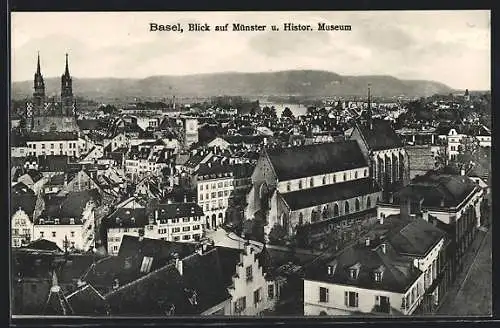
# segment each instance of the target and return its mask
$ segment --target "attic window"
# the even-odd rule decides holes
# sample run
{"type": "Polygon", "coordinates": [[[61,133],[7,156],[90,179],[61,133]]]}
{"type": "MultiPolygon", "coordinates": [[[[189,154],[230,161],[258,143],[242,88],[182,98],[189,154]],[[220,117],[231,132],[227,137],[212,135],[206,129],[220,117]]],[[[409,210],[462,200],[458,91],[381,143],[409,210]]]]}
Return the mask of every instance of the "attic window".
{"type": "Polygon", "coordinates": [[[70,218],[70,224],[75,224],[75,219],[74,218],[70,218]]]}
{"type": "Polygon", "coordinates": [[[152,257],[144,256],[141,267],[140,272],[143,273],[149,273],[149,271],[150,271],[153,259],[152,257]]]}
{"type": "Polygon", "coordinates": [[[57,224],[61,223],[60,222],[60,220],[56,218],[55,220],[54,218],[54,223],[57,224]]]}
{"type": "Polygon", "coordinates": [[[128,210],[125,212],[125,214],[130,215],[131,212],[128,210]]]}
{"type": "Polygon", "coordinates": [[[382,278],[382,273],[381,271],[378,271],[374,272],[374,278],[375,282],[381,282],[382,278]]]}
{"type": "Polygon", "coordinates": [[[357,268],[353,268],[349,269],[349,274],[351,279],[357,279],[359,274],[359,269],[357,268]]]}

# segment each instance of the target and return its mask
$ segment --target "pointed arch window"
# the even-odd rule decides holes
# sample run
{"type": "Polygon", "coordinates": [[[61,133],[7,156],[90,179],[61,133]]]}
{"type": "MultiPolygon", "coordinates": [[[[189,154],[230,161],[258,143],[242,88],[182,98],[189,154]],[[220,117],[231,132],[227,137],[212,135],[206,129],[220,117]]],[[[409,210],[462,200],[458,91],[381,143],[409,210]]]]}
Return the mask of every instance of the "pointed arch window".
{"type": "Polygon", "coordinates": [[[371,208],[371,199],[368,195],[367,200],[367,208],[371,208]]]}
{"type": "Polygon", "coordinates": [[[355,202],[355,210],[358,211],[360,210],[360,203],[359,199],[356,199],[355,202]]]}
{"type": "Polygon", "coordinates": [[[334,204],[333,214],[335,218],[336,217],[339,215],[339,208],[338,204],[334,204]]]}
{"type": "Polygon", "coordinates": [[[348,214],[350,210],[348,201],[346,201],[345,204],[345,214],[348,214]]]}

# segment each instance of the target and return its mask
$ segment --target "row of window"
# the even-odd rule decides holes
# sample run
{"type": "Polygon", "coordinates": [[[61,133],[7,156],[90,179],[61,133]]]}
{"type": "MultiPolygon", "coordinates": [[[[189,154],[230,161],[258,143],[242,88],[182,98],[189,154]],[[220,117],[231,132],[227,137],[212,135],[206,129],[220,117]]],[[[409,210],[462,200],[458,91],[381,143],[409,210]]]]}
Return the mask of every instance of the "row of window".
{"type": "MultiPolygon", "coordinates": [[[[313,177],[309,178],[309,187],[315,187],[314,178],[311,178],[313,177]]],[[[327,183],[327,176],[323,176],[322,181],[322,185],[326,185],[327,183]]],[[[303,189],[304,188],[302,180],[299,180],[299,189],[303,189]]],[[[336,184],[337,180],[335,173],[332,177],[332,182],[336,184]]],[[[287,191],[291,191],[291,184],[289,181],[287,184],[287,191]]],[[[347,181],[347,173],[343,173],[343,180],[341,181],[347,181]]],[[[358,179],[358,173],[356,170],[354,174],[354,179],[358,179]]],[[[364,172],[364,177],[367,177],[368,173],[367,169],[365,169],[364,172]]]]}
{"type": "MultiPolygon", "coordinates": [[[[70,152],[72,151],[64,151],[64,153],[61,151],[57,152],[59,153],[57,154],[53,151],[50,151],[50,153],[45,152],[47,151],[42,151],[41,154],[43,155],[62,155],[71,156],[71,155],[76,157],[76,151],[70,152]]],[[[28,154],[31,156],[35,156],[38,154],[35,152],[29,152],[28,154]]]]}
{"type": "MultiPolygon", "coordinates": [[[[56,231],[52,231],[52,237],[56,237],[57,235],[56,231]]],[[[70,234],[71,237],[75,237],[75,232],[73,231],[71,231],[70,234]]],[[[43,238],[44,236],[44,231],[40,231],[40,237],[43,238]]],[[[13,229],[16,230],[18,229],[13,229]]]]}
{"type": "MultiPolygon", "coordinates": [[[[54,224],[60,224],[60,219],[56,219],[58,218],[54,219],[54,224]]],[[[74,218],[70,218],[70,222],[68,223],[72,224],[75,224],[75,220],[74,218]]],[[[44,224],[45,222],[45,220],[43,219],[39,219],[39,224],[44,224]]]]}
{"type": "MultiPolygon", "coordinates": [[[[213,199],[216,198],[227,197],[229,196],[229,192],[228,190],[224,190],[224,191],[213,192],[210,194],[211,193],[206,193],[205,196],[205,200],[208,200],[211,198],[213,199]]],[[[204,195],[201,193],[200,193],[199,198],[200,202],[204,200],[204,195]]]]}
{"type": "MultiPolygon", "coordinates": [[[[68,148],[72,148],[77,149],[76,142],[72,142],[74,143],[68,143],[68,148]]],[[[35,143],[31,144],[30,142],[28,145],[28,149],[29,148],[37,149],[37,144],[35,143]]],[[[44,143],[41,144],[41,149],[46,149],[46,144],[44,143]]],[[[50,143],[50,149],[54,149],[55,148],[54,143],[50,143]]],[[[62,149],[63,149],[63,147],[64,143],[59,143],[59,148],[62,149]]]]}
{"type": "Polygon", "coordinates": [[[227,180],[227,181],[209,184],[203,185],[205,184],[199,184],[199,188],[201,191],[205,189],[206,190],[208,191],[210,188],[211,186],[211,189],[214,189],[226,187],[233,186],[233,180],[227,180]]]}

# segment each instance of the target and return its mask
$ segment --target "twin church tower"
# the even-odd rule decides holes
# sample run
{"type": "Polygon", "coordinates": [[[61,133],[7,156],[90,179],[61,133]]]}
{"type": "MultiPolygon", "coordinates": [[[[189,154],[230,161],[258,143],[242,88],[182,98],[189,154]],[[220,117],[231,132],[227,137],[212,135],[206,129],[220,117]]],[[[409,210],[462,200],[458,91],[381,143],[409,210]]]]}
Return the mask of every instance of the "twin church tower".
{"type": "Polygon", "coordinates": [[[37,69],[34,75],[34,90],[32,102],[27,104],[27,116],[32,120],[28,120],[30,129],[33,132],[66,131],[77,131],[78,127],[76,124],[76,104],[73,97],[72,78],[69,71],[68,54],[66,54],[65,70],[61,78],[61,96],[59,102],[55,101],[46,97],[45,81],[41,72],[40,56],[38,53],[37,60],[37,69]]]}

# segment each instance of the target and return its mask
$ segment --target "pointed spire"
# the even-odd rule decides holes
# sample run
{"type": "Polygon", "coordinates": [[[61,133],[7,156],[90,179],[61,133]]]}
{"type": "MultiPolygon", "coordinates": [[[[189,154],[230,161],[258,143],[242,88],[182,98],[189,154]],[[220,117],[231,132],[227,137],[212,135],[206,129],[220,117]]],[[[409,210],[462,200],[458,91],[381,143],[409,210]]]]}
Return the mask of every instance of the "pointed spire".
{"type": "Polygon", "coordinates": [[[40,58],[39,51],[37,51],[37,75],[41,75],[40,60],[40,58]]]}
{"type": "Polygon", "coordinates": [[[69,73],[68,56],[68,53],[66,53],[66,62],[65,71],[65,75],[67,76],[71,75],[69,73]]]}
{"type": "Polygon", "coordinates": [[[370,130],[373,129],[372,115],[371,104],[371,83],[369,83],[368,86],[368,121],[370,130]]]}

